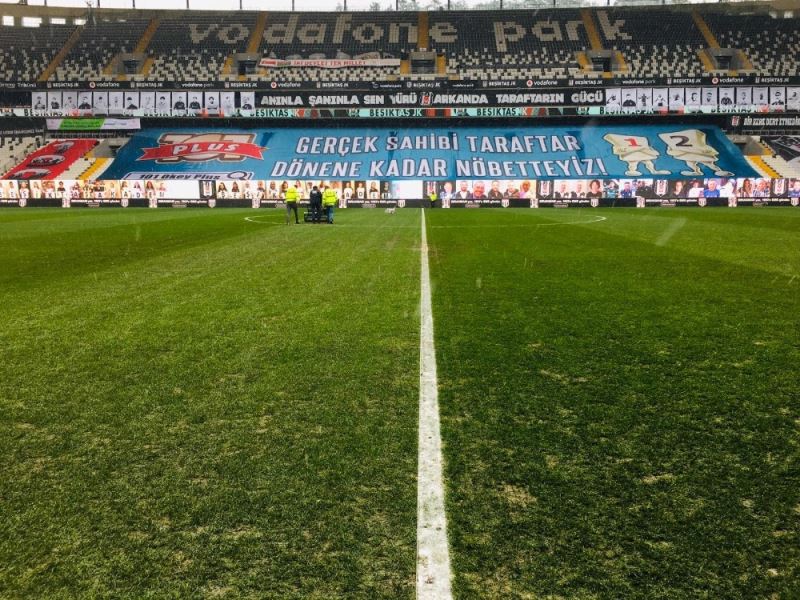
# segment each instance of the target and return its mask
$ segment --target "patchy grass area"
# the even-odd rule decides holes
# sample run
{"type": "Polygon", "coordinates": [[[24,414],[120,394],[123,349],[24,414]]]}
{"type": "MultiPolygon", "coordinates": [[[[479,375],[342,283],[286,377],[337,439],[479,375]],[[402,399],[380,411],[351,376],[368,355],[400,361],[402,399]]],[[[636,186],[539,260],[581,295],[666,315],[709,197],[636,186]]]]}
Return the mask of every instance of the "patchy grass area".
{"type": "MultiPolygon", "coordinates": [[[[416,211],[341,211],[334,226],[284,226],[282,212],[238,210],[8,210],[0,211],[0,567],[0,597],[388,598],[413,598],[415,574],[420,214],[416,211]]],[[[446,472],[448,516],[456,598],[796,598],[800,590],[800,211],[788,209],[570,210],[436,210],[427,212],[446,472]]]]}
{"type": "Polygon", "coordinates": [[[800,598],[800,210],[625,210],[600,211],[431,211],[428,219],[452,558],[457,598],[800,598]]]}
{"type": "Polygon", "coordinates": [[[416,442],[418,387],[419,212],[350,211],[333,226],[284,226],[280,211],[25,210],[0,212],[0,479],[0,596],[36,598],[82,597],[335,598],[412,598],[414,594],[416,511],[416,442]],[[262,224],[243,221],[254,214],[262,224]]]}

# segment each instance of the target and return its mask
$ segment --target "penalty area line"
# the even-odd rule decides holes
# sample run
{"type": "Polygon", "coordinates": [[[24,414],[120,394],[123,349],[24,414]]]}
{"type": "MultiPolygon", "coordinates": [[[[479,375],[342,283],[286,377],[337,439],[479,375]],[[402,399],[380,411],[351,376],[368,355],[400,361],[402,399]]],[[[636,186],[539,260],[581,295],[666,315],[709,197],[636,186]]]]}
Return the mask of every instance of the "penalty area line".
{"type": "Polygon", "coordinates": [[[425,209],[421,210],[421,288],[420,311],[420,388],[419,411],[417,526],[417,569],[416,596],[418,600],[452,600],[450,563],[444,502],[443,465],[441,446],[437,372],[434,338],[431,293],[425,215],[425,209]]]}

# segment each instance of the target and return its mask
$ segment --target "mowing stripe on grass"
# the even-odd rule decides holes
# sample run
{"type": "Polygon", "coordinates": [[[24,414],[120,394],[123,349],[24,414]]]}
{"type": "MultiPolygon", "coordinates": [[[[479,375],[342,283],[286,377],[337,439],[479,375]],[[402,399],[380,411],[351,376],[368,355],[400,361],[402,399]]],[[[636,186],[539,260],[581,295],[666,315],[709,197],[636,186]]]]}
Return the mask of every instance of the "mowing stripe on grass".
{"type": "Polygon", "coordinates": [[[423,208],[421,223],[421,289],[420,312],[420,381],[417,518],[417,599],[422,600],[447,600],[451,599],[450,564],[444,504],[444,494],[436,363],[433,329],[433,323],[425,213],[423,208]]]}
{"type": "Polygon", "coordinates": [[[676,233],[685,226],[687,222],[687,218],[679,218],[672,221],[656,241],[655,245],[660,247],[665,246],[676,233]]]}
{"type": "MultiPolygon", "coordinates": [[[[560,221],[556,222],[538,223],[509,223],[505,222],[486,225],[487,224],[462,224],[432,225],[431,227],[437,229],[492,229],[501,228],[505,229],[510,228],[533,228],[554,226],[575,225],[599,223],[608,219],[604,216],[596,215],[589,220],[569,221],[564,222],[560,221]]],[[[528,214],[539,217],[540,215],[535,211],[530,211],[528,214]]],[[[517,212],[516,215],[526,214],[517,212]]]]}

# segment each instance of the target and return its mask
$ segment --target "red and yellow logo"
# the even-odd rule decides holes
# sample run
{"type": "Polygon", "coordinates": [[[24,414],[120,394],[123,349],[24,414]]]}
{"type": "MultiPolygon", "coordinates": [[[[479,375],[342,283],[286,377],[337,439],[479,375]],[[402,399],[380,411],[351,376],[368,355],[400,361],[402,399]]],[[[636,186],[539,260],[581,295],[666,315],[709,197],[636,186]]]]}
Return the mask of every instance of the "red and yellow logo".
{"type": "Polygon", "coordinates": [[[143,155],[136,160],[153,160],[160,164],[172,164],[180,162],[204,162],[215,160],[230,162],[242,161],[248,159],[263,160],[262,153],[266,148],[255,144],[256,134],[210,133],[192,134],[168,133],[160,136],[158,140],[159,146],[152,148],[143,148],[143,155]]]}

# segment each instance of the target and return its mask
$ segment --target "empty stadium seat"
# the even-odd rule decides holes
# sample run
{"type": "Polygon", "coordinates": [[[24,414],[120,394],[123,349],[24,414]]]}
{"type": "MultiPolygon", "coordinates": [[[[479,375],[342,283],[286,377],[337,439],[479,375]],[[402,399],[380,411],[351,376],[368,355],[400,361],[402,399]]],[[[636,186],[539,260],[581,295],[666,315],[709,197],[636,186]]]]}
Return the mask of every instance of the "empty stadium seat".
{"type": "Polygon", "coordinates": [[[131,52],[137,44],[149,22],[149,18],[120,21],[99,21],[85,24],[78,40],[58,67],[51,79],[61,81],[113,80],[116,76],[112,73],[103,72],[117,54],[124,52],[131,52]]]}
{"type": "Polygon", "coordinates": [[[397,76],[398,71],[397,67],[374,67],[356,67],[333,69],[310,67],[284,67],[265,70],[260,74],[247,77],[250,78],[265,78],[278,81],[301,82],[310,82],[323,81],[334,82],[357,81],[363,82],[372,81],[384,81],[397,76]]]}
{"type": "Polygon", "coordinates": [[[782,76],[797,75],[800,68],[800,30],[797,19],[785,19],[773,18],[768,15],[733,15],[709,14],[704,16],[705,21],[717,39],[721,47],[741,49],[750,60],[756,72],[766,75],[782,76]]]}
{"type": "MultiPolygon", "coordinates": [[[[147,27],[151,20],[149,13],[125,20],[103,20],[102,13],[79,30],[80,35],[50,78],[58,80],[104,80],[118,77],[109,66],[117,55],[134,51],[146,30],[147,47],[141,50],[149,59],[143,73],[130,76],[135,81],[202,81],[239,79],[231,57],[236,54],[248,54],[251,60],[260,55],[281,59],[390,58],[405,59],[425,44],[426,50],[444,56],[447,74],[472,79],[584,78],[597,76],[579,66],[578,57],[589,50],[619,51],[628,69],[619,76],[644,77],[698,77],[706,71],[697,52],[714,44],[704,36],[690,11],[659,7],[635,8],[619,7],[597,9],[586,15],[577,9],[432,11],[423,19],[418,12],[299,12],[169,13],[159,17],[151,39],[147,27]],[[591,44],[586,18],[598,35],[591,44]]],[[[725,15],[712,12],[701,14],[722,48],[741,49],[752,62],[755,72],[766,75],[795,75],[798,71],[800,51],[800,30],[795,19],[774,18],[769,15],[725,15]]],[[[38,27],[0,27],[0,77],[10,80],[33,80],[40,76],[75,30],[75,25],[50,25],[38,27]]],[[[395,78],[400,75],[398,67],[371,66],[343,69],[306,67],[259,69],[245,78],[285,81],[369,81],[395,78]]]]}
{"type": "Polygon", "coordinates": [[[74,25],[44,25],[36,28],[12,26],[0,26],[0,78],[9,81],[35,81],[44,71],[76,28],[74,25]]]}
{"type": "Polygon", "coordinates": [[[313,55],[328,58],[337,58],[340,52],[352,57],[371,52],[379,52],[384,56],[398,57],[417,49],[418,35],[418,14],[414,12],[318,13],[306,13],[270,12],[258,50],[263,56],[271,55],[282,60],[291,56],[308,59],[313,55]]]}
{"type": "Polygon", "coordinates": [[[231,15],[190,15],[185,18],[163,18],[149,45],[147,51],[154,61],[145,79],[149,81],[206,81],[222,79],[223,71],[226,61],[231,54],[246,52],[251,33],[255,25],[256,15],[252,13],[235,13],[231,15]]]}
{"type": "Polygon", "coordinates": [[[705,39],[697,28],[690,13],[650,8],[640,9],[599,10],[594,13],[604,48],[621,51],[630,70],[627,75],[637,77],[695,77],[703,75],[703,66],[696,52],[708,46],[705,39]]]}
{"type": "Polygon", "coordinates": [[[465,78],[488,79],[565,78],[581,71],[575,54],[587,50],[590,46],[580,12],[572,9],[558,10],[516,11],[501,12],[493,11],[466,11],[431,13],[430,18],[431,35],[430,40],[431,49],[446,54],[448,61],[448,70],[465,78]]]}
{"type": "Polygon", "coordinates": [[[7,136],[0,134],[0,177],[23,161],[27,156],[37,148],[42,145],[42,138],[39,136],[7,136]]]}

